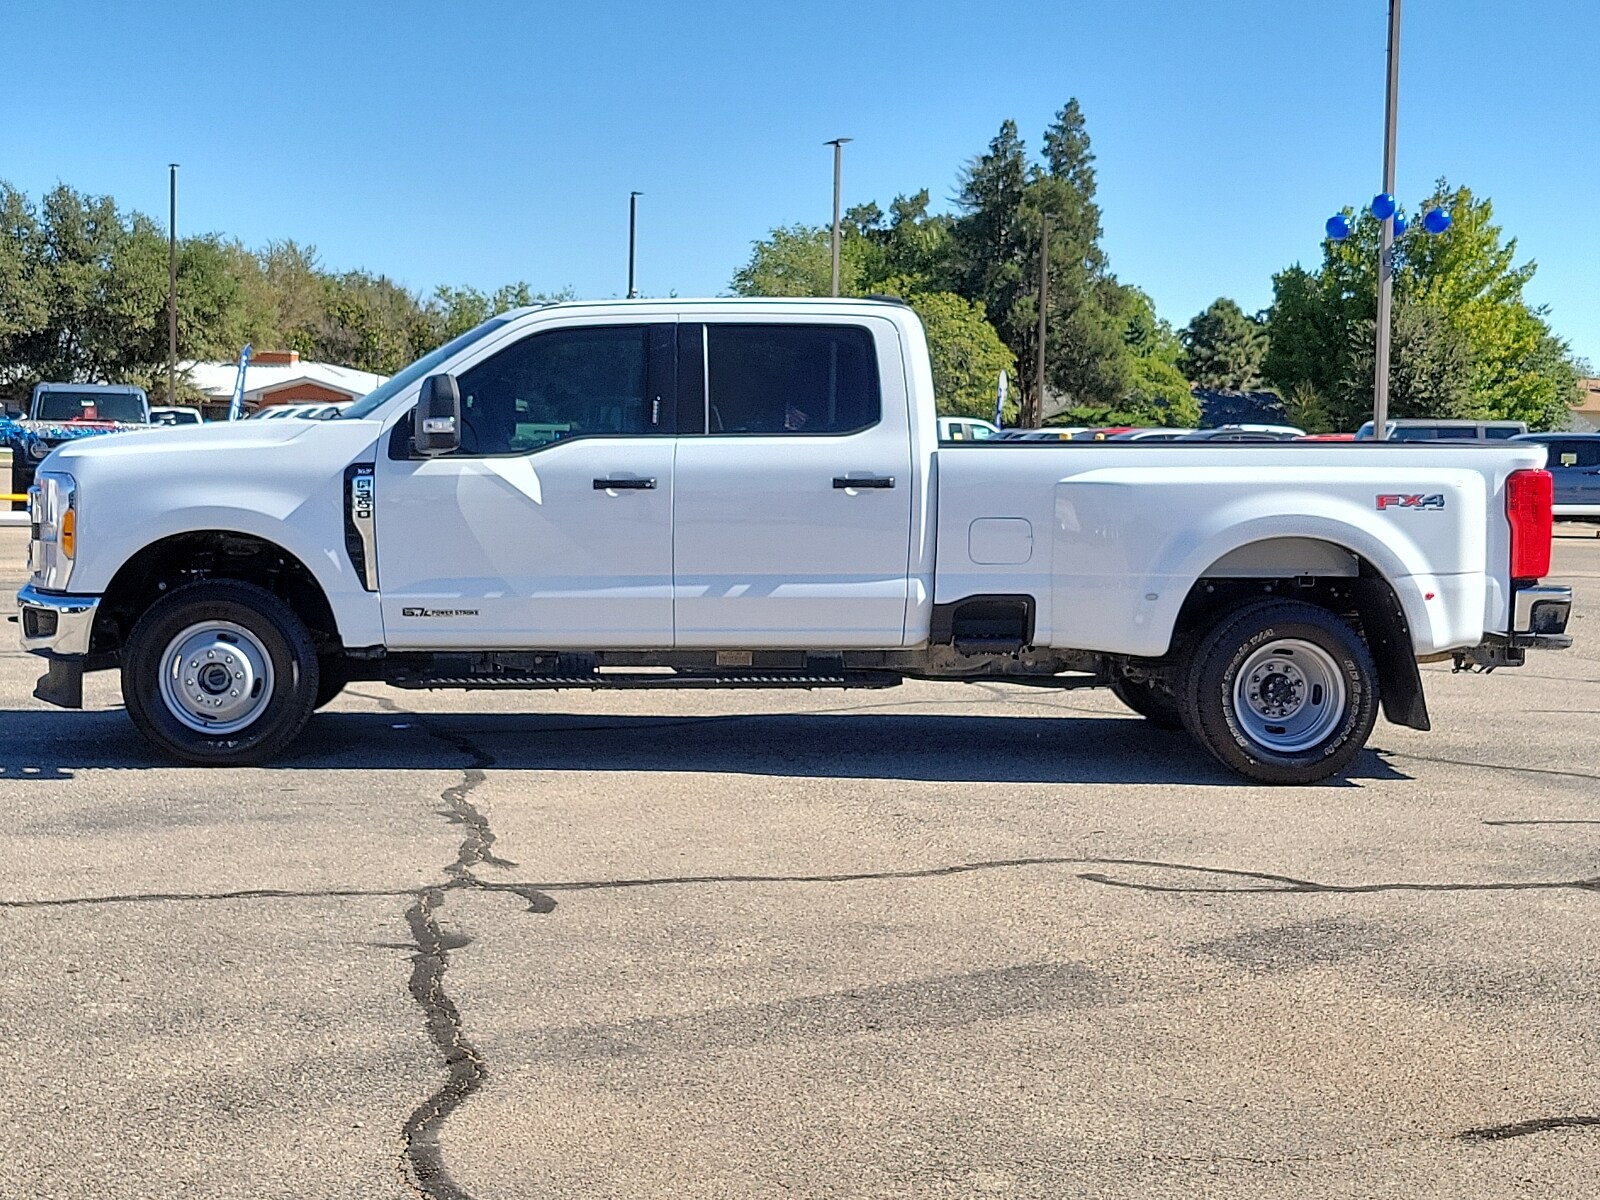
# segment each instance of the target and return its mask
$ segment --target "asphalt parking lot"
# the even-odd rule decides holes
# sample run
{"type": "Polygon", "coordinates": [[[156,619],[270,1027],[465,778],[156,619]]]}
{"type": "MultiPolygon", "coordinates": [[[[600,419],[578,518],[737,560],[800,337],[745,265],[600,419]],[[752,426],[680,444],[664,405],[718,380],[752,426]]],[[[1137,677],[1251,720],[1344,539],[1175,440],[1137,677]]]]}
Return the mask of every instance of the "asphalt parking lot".
{"type": "MultiPolygon", "coordinates": [[[[1555,575],[1578,586],[1574,650],[1483,678],[1427,668],[1434,733],[1381,725],[1349,783],[1294,791],[1242,786],[1179,736],[1150,729],[1105,694],[918,684],[883,693],[465,695],[356,686],[314,721],[294,754],[273,770],[188,770],[153,757],[120,710],[114,677],[90,677],[88,712],[60,713],[30,699],[37,668],[5,625],[0,653],[0,1072],[0,1197],[771,1197],[1372,1197],[1491,1197],[1583,1194],[1600,1180],[1600,542],[1591,530],[1558,541],[1555,575]]],[[[25,530],[0,529],[0,609],[21,581],[25,530]]]]}

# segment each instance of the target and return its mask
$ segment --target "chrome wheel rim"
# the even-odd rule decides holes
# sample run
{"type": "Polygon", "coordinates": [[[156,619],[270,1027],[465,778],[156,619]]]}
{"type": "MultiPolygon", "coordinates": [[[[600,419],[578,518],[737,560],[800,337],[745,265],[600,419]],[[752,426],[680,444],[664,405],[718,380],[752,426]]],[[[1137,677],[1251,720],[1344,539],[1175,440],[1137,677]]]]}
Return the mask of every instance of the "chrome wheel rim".
{"type": "Polygon", "coordinates": [[[1333,657],[1324,648],[1303,639],[1278,639],[1255,650],[1241,666],[1236,677],[1233,696],[1236,719],[1243,733],[1270,751],[1285,754],[1301,752],[1317,745],[1337,729],[1346,714],[1347,682],[1333,657]]]}
{"type": "Polygon", "coordinates": [[[169,642],[161,659],[160,690],[163,701],[173,717],[192,731],[212,735],[226,735],[245,729],[257,719],[272,700],[274,676],[271,658],[263,644],[252,632],[233,622],[205,621],[186,628],[169,642]]]}

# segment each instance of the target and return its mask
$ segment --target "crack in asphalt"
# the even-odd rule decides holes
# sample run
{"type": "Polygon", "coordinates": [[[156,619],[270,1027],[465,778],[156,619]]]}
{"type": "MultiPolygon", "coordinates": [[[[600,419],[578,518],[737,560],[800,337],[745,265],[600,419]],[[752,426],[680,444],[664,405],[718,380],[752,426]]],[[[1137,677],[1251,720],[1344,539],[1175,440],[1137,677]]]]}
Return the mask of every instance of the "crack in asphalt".
{"type": "MultiPolygon", "coordinates": [[[[1102,872],[1079,872],[1077,877],[1086,882],[1153,892],[1208,894],[1372,894],[1394,892],[1572,890],[1600,892],[1600,876],[1568,880],[1487,881],[1390,881],[1346,884],[1324,883],[1283,874],[1179,862],[1097,856],[1038,856],[950,863],[935,866],[874,871],[800,874],[715,874],[581,880],[519,881],[480,880],[458,862],[445,869],[453,877],[424,891],[437,895],[436,909],[447,893],[458,890],[514,894],[528,902],[529,911],[545,915],[557,906],[551,893],[733,884],[820,884],[943,878],[977,872],[1056,866],[1133,867],[1259,882],[1271,886],[1214,886],[1153,884],[1114,878],[1102,872]]],[[[157,893],[40,899],[0,899],[0,910],[169,901],[189,902],[240,899],[313,899],[335,897],[418,897],[417,889],[334,889],[303,891],[258,889],[215,893],[157,893]]],[[[506,863],[489,855],[481,861],[506,863]]]]}
{"type": "MultiPolygon", "coordinates": [[[[443,1124],[461,1103],[488,1080],[488,1066],[466,1035],[461,1012],[443,986],[452,950],[466,946],[466,940],[445,935],[436,916],[445,903],[445,889],[437,887],[420,890],[405,916],[416,947],[408,990],[422,1012],[429,1037],[443,1059],[448,1078],[413,1111],[402,1126],[401,1179],[427,1200],[470,1200],[470,1195],[456,1183],[444,1164],[440,1135],[443,1124]]],[[[456,887],[473,885],[472,867],[486,862],[501,866],[515,865],[492,855],[494,836],[483,813],[470,802],[470,792],[483,783],[494,758],[464,737],[446,736],[428,728],[428,733],[469,758],[461,782],[441,792],[450,822],[467,828],[455,861],[444,866],[443,872],[456,887]]]]}
{"type": "Polygon", "coordinates": [[[1466,892],[1569,890],[1600,892],[1600,876],[1569,880],[1448,882],[1417,882],[1397,881],[1361,884],[1327,884],[1282,874],[1206,866],[1121,860],[1118,865],[1137,865],[1256,881],[1271,886],[1239,886],[1229,887],[1186,885],[1181,886],[1144,883],[1115,878],[1099,873],[1080,873],[1079,878],[1089,882],[1149,892],[1197,894],[1259,894],[1263,893],[1338,894],[1370,894],[1391,892],[1466,892]]]}
{"type": "Polygon", "coordinates": [[[1386,759],[1392,758],[1497,771],[1535,774],[1595,781],[1600,781],[1600,774],[1572,770],[1464,760],[1369,747],[1373,752],[1386,759]]]}
{"type": "Polygon", "coordinates": [[[443,1123],[464,1100],[484,1084],[489,1070],[475,1046],[466,1038],[459,1009],[443,988],[444,978],[449,962],[449,951],[463,946],[466,941],[444,935],[436,916],[445,899],[440,889],[423,890],[405,915],[416,946],[409,986],[410,993],[424,1015],[428,1035],[445,1061],[447,1081],[412,1112],[402,1127],[403,1151],[401,1178],[426,1200],[470,1200],[470,1194],[456,1184],[444,1165],[439,1136],[443,1123]]]}
{"type": "Polygon", "coordinates": [[[1467,1130],[1455,1135],[1458,1141],[1496,1141],[1525,1136],[1542,1132],[1571,1128],[1600,1127],[1600,1115],[1580,1114],[1572,1115],[1537,1118],[1514,1123],[1467,1130]]]}
{"type": "Polygon", "coordinates": [[[446,882],[414,893],[416,899],[405,915],[415,946],[409,992],[423,1014],[428,1034],[444,1061],[447,1080],[414,1110],[402,1127],[401,1179],[426,1200],[471,1200],[471,1194],[457,1184],[445,1166],[439,1134],[451,1114],[489,1079],[489,1066],[467,1036],[460,1010],[443,987],[452,952],[469,944],[468,939],[445,933],[437,918],[449,891],[463,889],[518,894],[534,913],[552,912],[556,902],[525,883],[479,880],[473,869],[482,865],[513,869],[517,864],[492,852],[496,837],[485,814],[470,801],[470,794],[483,783],[496,758],[463,734],[440,731],[423,722],[422,729],[468,759],[460,782],[441,791],[447,821],[466,830],[454,861],[443,866],[446,882]]]}

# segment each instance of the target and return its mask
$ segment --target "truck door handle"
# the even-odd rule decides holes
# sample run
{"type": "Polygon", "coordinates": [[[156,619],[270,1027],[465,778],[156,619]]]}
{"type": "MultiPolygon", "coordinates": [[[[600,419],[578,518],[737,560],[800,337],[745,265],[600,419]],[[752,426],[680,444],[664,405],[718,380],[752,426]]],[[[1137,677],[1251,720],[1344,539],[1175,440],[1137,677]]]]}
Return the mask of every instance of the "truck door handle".
{"type": "Polygon", "coordinates": [[[895,478],[891,476],[867,476],[857,477],[835,476],[832,482],[833,488],[837,490],[850,489],[893,489],[896,484],[895,478]]]}
{"type": "Polygon", "coordinates": [[[593,490],[654,490],[657,485],[656,478],[593,478],[593,490]]]}

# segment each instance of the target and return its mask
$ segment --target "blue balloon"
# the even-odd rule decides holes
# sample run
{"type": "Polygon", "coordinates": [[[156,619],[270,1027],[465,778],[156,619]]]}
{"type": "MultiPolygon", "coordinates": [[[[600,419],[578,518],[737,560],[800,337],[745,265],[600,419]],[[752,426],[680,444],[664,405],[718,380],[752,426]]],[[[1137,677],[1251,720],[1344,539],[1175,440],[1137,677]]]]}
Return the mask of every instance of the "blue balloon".
{"type": "Polygon", "coordinates": [[[1374,216],[1381,220],[1385,220],[1394,215],[1397,206],[1394,199],[1389,193],[1380,193],[1373,198],[1370,208],[1374,216]]]}
{"type": "Polygon", "coordinates": [[[1393,236],[1397,239],[1403,235],[1408,227],[1408,224],[1403,216],[1396,214],[1393,220],[1393,236]]]}
{"type": "Polygon", "coordinates": [[[1423,219],[1424,228],[1431,234],[1440,234],[1444,232],[1451,226],[1452,218],[1448,212],[1440,208],[1433,208],[1426,213],[1423,219]]]}
{"type": "Polygon", "coordinates": [[[1327,220],[1325,227],[1328,238],[1334,241],[1341,241],[1348,237],[1351,231],[1350,221],[1343,213],[1337,214],[1327,220]]]}

